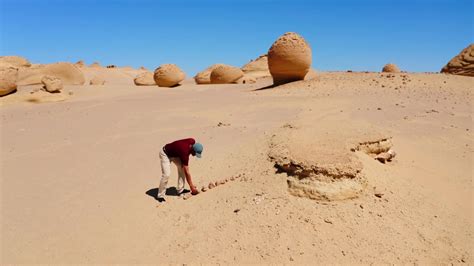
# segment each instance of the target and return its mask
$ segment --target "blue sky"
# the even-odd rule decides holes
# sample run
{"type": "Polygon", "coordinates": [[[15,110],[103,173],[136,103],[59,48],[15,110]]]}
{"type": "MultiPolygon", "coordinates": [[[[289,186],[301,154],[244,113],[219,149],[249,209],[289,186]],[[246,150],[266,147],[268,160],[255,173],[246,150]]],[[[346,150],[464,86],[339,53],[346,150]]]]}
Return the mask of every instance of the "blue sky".
{"type": "Polygon", "coordinates": [[[357,1],[341,0],[312,1],[308,0],[260,0],[202,0],[198,1],[172,0],[101,0],[0,0],[0,55],[22,55],[34,63],[48,63],[60,61],[76,62],[81,59],[89,64],[96,60],[104,65],[111,64],[138,67],[142,65],[152,70],[162,63],[176,63],[190,76],[214,63],[224,63],[239,66],[264,53],[281,34],[291,30],[300,34],[310,43],[313,50],[313,67],[319,70],[330,70],[379,71],[385,63],[392,62],[409,71],[438,71],[455,55],[474,40],[473,19],[473,0],[361,0],[357,1]]]}

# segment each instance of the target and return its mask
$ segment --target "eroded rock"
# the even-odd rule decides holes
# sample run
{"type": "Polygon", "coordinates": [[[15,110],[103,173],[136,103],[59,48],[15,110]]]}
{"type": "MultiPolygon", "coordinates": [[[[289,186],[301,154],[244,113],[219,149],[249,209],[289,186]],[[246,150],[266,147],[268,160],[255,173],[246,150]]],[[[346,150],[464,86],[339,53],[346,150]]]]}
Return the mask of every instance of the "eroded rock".
{"type": "Polygon", "coordinates": [[[150,72],[145,72],[136,76],[134,80],[135,85],[140,86],[155,86],[156,84],[154,78],[154,74],[150,72]]]}
{"type": "Polygon", "coordinates": [[[273,79],[275,85],[277,85],[299,80],[303,80],[310,69],[312,60],[312,52],[310,46],[304,39],[304,38],[297,34],[292,32],[287,32],[276,40],[268,51],[268,67],[273,79]]]}
{"type": "Polygon", "coordinates": [[[390,63],[388,64],[387,64],[383,67],[382,72],[389,73],[397,73],[401,72],[398,66],[394,64],[390,63]]]}
{"type": "Polygon", "coordinates": [[[46,75],[45,77],[44,75],[41,81],[46,91],[52,93],[60,92],[63,88],[63,84],[61,80],[61,79],[58,78],[53,76],[46,75]]]}
{"type": "Polygon", "coordinates": [[[179,85],[180,82],[184,80],[185,76],[184,72],[176,65],[174,64],[164,64],[157,68],[154,73],[154,79],[156,84],[161,87],[173,87],[179,85]]]}
{"type": "Polygon", "coordinates": [[[211,84],[225,84],[236,83],[239,79],[243,77],[243,73],[241,69],[237,67],[226,65],[221,65],[212,70],[212,71],[210,75],[210,80],[211,84]]]}
{"type": "Polygon", "coordinates": [[[452,74],[470,76],[474,76],[474,44],[471,44],[450,60],[447,65],[442,68],[441,73],[448,73],[452,74]]]}

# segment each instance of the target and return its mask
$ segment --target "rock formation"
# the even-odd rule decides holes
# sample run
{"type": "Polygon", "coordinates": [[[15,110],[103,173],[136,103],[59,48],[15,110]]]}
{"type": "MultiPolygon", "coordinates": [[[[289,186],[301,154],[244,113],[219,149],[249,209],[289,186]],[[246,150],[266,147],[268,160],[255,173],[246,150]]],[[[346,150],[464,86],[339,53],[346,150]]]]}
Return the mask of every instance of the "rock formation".
{"type": "Polygon", "coordinates": [[[462,50],[459,54],[451,59],[446,66],[443,67],[441,71],[443,73],[448,73],[452,74],[470,76],[474,76],[474,44],[471,45],[462,50]]]}
{"type": "Polygon", "coordinates": [[[256,59],[253,60],[248,63],[241,68],[245,75],[245,76],[252,77],[256,79],[264,77],[270,77],[271,75],[268,66],[268,57],[265,53],[265,55],[262,55],[256,59]]]}
{"type": "Polygon", "coordinates": [[[157,68],[154,73],[154,79],[156,84],[161,87],[172,87],[178,85],[183,79],[184,81],[185,75],[184,73],[177,65],[173,64],[164,64],[157,68]]]}
{"type": "Polygon", "coordinates": [[[283,35],[273,43],[268,52],[268,67],[273,79],[275,85],[281,84],[304,79],[311,66],[312,58],[312,52],[308,43],[300,35],[290,32],[283,35]]]}
{"type": "Polygon", "coordinates": [[[89,84],[92,85],[103,85],[105,84],[105,80],[101,77],[99,76],[95,76],[91,79],[89,84]]]}
{"type": "Polygon", "coordinates": [[[16,56],[1,56],[0,59],[0,67],[17,67],[15,68],[24,67],[30,67],[31,65],[31,63],[26,59],[22,57],[16,56]]]}
{"type": "Polygon", "coordinates": [[[42,77],[46,75],[54,76],[60,79],[64,85],[82,85],[85,83],[85,79],[84,75],[81,70],[72,64],[62,62],[58,63],[32,66],[27,68],[19,68],[17,81],[17,85],[26,85],[41,84],[42,77]]]}
{"type": "Polygon", "coordinates": [[[16,91],[17,87],[15,83],[9,80],[5,79],[0,79],[0,97],[3,96],[7,95],[16,91]]]}
{"type": "Polygon", "coordinates": [[[243,72],[240,68],[232,66],[226,65],[222,65],[215,68],[212,71],[210,75],[210,80],[211,84],[223,84],[236,83],[239,79],[243,77],[243,72]]]}
{"type": "Polygon", "coordinates": [[[134,80],[135,85],[140,86],[152,86],[156,85],[154,78],[154,74],[150,72],[145,72],[136,76],[134,80]]]}
{"type": "Polygon", "coordinates": [[[83,60],[79,60],[79,61],[75,63],[76,66],[81,68],[82,67],[86,66],[85,65],[85,64],[83,60]]]}
{"type": "Polygon", "coordinates": [[[399,73],[400,71],[400,70],[397,65],[390,63],[388,64],[387,64],[383,67],[382,72],[391,73],[399,73]]]}
{"type": "Polygon", "coordinates": [[[222,66],[225,64],[214,64],[202,71],[197,74],[194,78],[195,82],[198,84],[209,84],[211,83],[210,78],[211,72],[216,68],[220,66],[222,66]]]}
{"type": "Polygon", "coordinates": [[[49,92],[52,93],[61,91],[63,89],[63,85],[61,80],[60,79],[53,76],[44,75],[41,81],[44,86],[44,89],[49,92]]]}
{"type": "Polygon", "coordinates": [[[92,63],[89,67],[96,68],[101,68],[101,65],[97,62],[92,63]]]}

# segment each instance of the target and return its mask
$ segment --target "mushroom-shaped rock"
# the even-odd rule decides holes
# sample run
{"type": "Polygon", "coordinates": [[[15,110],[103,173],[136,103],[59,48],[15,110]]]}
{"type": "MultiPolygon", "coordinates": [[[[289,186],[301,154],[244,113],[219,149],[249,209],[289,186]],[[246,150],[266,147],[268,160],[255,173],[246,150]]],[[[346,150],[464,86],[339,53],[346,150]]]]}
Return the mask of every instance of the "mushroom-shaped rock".
{"type": "Polygon", "coordinates": [[[0,59],[0,66],[5,66],[18,67],[30,67],[31,65],[31,63],[25,58],[18,56],[1,56],[0,59]]]}
{"type": "Polygon", "coordinates": [[[312,60],[312,52],[310,47],[303,37],[293,32],[289,32],[284,34],[274,42],[268,52],[268,67],[273,79],[275,85],[286,83],[299,80],[303,80],[310,69],[312,60]]]}
{"type": "Polygon", "coordinates": [[[63,88],[63,84],[61,80],[61,79],[58,78],[53,76],[45,75],[42,79],[41,81],[44,86],[45,90],[51,93],[58,92],[60,92],[63,88]]]}
{"type": "Polygon", "coordinates": [[[440,71],[443,73],[448,73],[452,74],[470,76],[474,76],[474,44],[471,45],[462,50],[460,54],[451,59],[445,67],[440,71]]]}
{"type": "Polygon", "coordinates": [[[136,77],[134,80],[135,85],[140,86],[152,86],[156,85],[154,78],[154,74],[151,72],[145,72],[136,76],[136,77]]]}
{"type": "Polygon", "coordinates": [[[15,83],[14,84],[11,80],[5,79],[0,79],[0,96],[4,96],[16,91],[17,87],[15,83]]]}
{"type": "Polygon", "coordinates": [[[216,68],[222,66],[224,66],[224,64],[215,64],[210,66],[204,70],[198,73],[194,78],[195,82],[198,84],[209,84],[211,83],[210,78],[211,72],[216,68]]]}
{"type": "Polygon", "coordinates": [[[391,73],[399,73],[400,71],[400,70],[397,65],[390,63],[388,64],[387,64],[383,67],[382,72],[391,73]]]}
{"type": "Polygon", "coordinates": [[[58,63],[32,66],[27,68],[19,68],[18,72],[17,85],[26,85],[41,84],[42,76],[48,75],[60,78],[64,85],[83,85],[85,81],[84,75],[80,69],[73,64],[69,63],[62,62],[58,63]]]}
{"type": "Polygon", "coordinates": [[[105,84],[105,80],[102,77],[98,76],[94,76],[90,81],[90,85],[103,85],[105,84]]]}
{"type": "Polygon", "coordinates": [[[176,65],[174,64],[163,64],[156,69],[154,73],[154,80],[157,85],[161,87],[172,87],[177,85],[182,81],[183,81],[185,77],[185,73],[176,65]]]}
{"type": "Polygon", "coordinates": [[[226,65],[222,65],[217,67],[213,70],[212,71],[210,75],[210,80],[211,84],[223,84],[236,83],[239,79],[243,77],[243,72],[240,68],[232,66],[226,65]]]}

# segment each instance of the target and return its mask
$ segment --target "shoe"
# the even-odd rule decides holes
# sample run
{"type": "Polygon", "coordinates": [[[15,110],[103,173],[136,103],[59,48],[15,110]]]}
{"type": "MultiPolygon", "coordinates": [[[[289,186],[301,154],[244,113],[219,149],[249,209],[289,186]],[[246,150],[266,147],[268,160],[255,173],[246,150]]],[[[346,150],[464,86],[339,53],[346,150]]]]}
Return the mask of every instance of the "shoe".
{"type": "Polygon", "coordinates": [[[184,189],[180,192],[178,192],[178,196],[182,195],[183,194],[191,192],[189,191],[191,190],[184,189]]]}
{"type": "Polygon", "coordinates": [[[165,199],[161,197],[157,197],[156,200],[161,203],[161,202],[165,202],[166,200],[165,199]]]}

